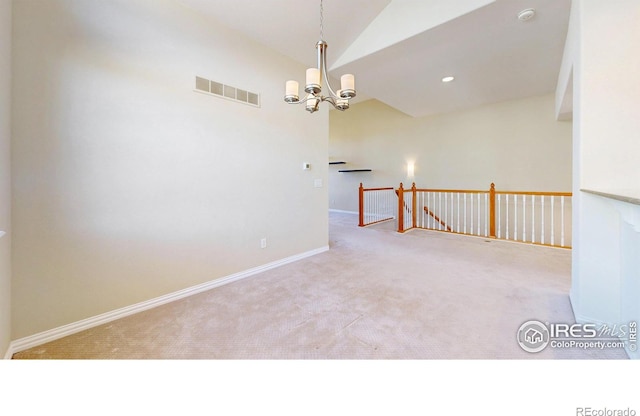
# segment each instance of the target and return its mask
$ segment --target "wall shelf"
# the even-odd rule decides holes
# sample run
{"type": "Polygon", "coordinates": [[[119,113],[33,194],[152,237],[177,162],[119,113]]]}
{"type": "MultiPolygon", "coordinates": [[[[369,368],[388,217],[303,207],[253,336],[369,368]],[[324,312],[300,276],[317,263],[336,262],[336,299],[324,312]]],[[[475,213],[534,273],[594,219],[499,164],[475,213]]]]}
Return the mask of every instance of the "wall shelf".
{"type": "MultiPolygon", "coordinates": [[[[371,169],[340,169],[342,170],[338,170],[338,172],[343,173],[362,172],[371,172],[371,169]]],[[[348,163],[344,161],[331,161],[330,160],[329,165],[344,165],[348,163]]]]}

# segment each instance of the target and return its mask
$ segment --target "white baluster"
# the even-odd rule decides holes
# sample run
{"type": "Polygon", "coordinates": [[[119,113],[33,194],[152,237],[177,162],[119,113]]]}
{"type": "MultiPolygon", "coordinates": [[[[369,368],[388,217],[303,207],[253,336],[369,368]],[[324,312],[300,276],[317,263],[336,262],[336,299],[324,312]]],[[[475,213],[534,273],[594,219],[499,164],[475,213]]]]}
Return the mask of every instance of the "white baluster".
{"type": "Polygon", "coordinates": [[[509,196],[507,193],[505,197],[506,201],[506,225],[505,223],[506,231],[506,239],[509,239],[509,196]]]}
{"type": "Polygon", "coordinates": [[[467,195],[465,192],[464,197],[464,202],[463,200],[464,208],[464,216],[463,220],[464,226],[464,231],[463,231],[466,235],[467,229],[467,195]]]}
{"type": "Polygon", "coordinates": [[[369,192],[365,191],[364,194],[364,208],[363,206],[364,212],[365,224],[368,224],[369,222],[369,212],[368,214],[369,206],[369,199],[370,197],[369,192]]]}
{"type": "Polygon", "coordinates": [[[526,206],[526,199],[524,195],[523,196],[523,234],[524,232],[523,238],[522,240],[526,242],[526,233],[527,235],[526,229],[527,221],[526,217],[527,213],[526,206]]]}
{"type": "Polygon", "coordinates": [[[373,194],[373,213],[372,211],[373,217],[373,222],[379,221],[378,220],[378,198],[380,193],[378,191],[374,191],[373,194]]]}
{"type": "Polygon", "coordinates": [[[372,223],[376,221],[376,207],[377,191],[372,191],[371,194],[371,198],[370,215],[371,221],[372,223]]]}
{"type": "MultiPolygon", "coordinates": [[[[422,204],[421,209],[422,207],[422,212],[426,214],[424,210],[424,207],[429,204],[427,199],[428,195],[426,192],[423,192],[422,195],[422,204]]],[[[427,228],[426,220],[428,220],[428,217],[423,217],[423,227],[426,228],[427,228]]]]}
{"type": "Polygon", "coordinates": [[[415,225],[419,228],[423,228],[423,224],[422,224],[424,216],[423,217],[424,212],[422,208],[423,207],[422,200],[422,192],[418,192],[416,196],[418,202],[417,207],[418,211],[416,214],[416,218],[417,224],[415,225]]]}
{"type": "Polygon", "coordinates": [[[413,213],[413,195],[411,192],[408,196],[408,200],[409,214],[407,217],[407,228],[411,228],[413,225],[412,219],[413,213]]]}
{"type": "Polygon", "coordinates": [[[517,195],[514,195],[514,240],[517,240],[518,230],[518,218],[517,199],[517,195]]]}
{"type": "Polygon", "coordinates": [[[474,232],[474,195],[472,194],[470,194],[470,199],[471,203],[470,210],[470,217],[471,221],[470,228],[470,234],[473,234],[474,232]]]}
{"type": "Polygon", "coordinates": [[[561,196],[561,246],[563,247],[565,246],[565,242],[564,215],[564,196],[561,196]]]}
{"type": "Polygon", "coordinates": [[[377,201],[377,191],[372,191],[371,194],[370,216],[372,223],[376,221],[377,215],[376,209],[377,209],[376,205],[377,201]]]}
{"type": "Polygon", "coordinates": [[[480,195],[478,192],[477,197],[477,235],[480,236],[481,234],[480,230],[481,228],[480,220],[481,216],[481,208],[480,199],[480,195]]]}
{"type": "Polygon", "coordinates": [[[377,191],[371,191],[370,211],[370,215],[371,221],[372,223],[376,221],[377,216],[376,209],[377,195],[377,191]]]}
{"type": "Polygon", "coordinates": [[[455,194],[451,193],[451,202],[450,215],[450,219],[448,223],[447,223],[450,229],[451,227],[451,231],[453,231],[454,211],[454,195],[455,194]]]}
{"type": "Polygon", "coordinates": [[[544,195],[542,195],[541,198],[541,244],[545,243],[545,215],[545,206],[544,195]]]}
{"type": "MultiPolygon", "coordinates": [[[[431,213],[433,213],[435,209],[436,205],[436,193],[432,193],[432,201],[429,206],[430,208],[431,213]]],[[[432,229],[436,229],[435,220],[431,214],[429,217],[430,224],[431,224],[430,228],[432,229]]]]}
{"type": "Polygon", "coordinates": [[[368,213],[369,223],[373,222],[374,216],[374,199],[375,195],[374,191],[370,191],[369,194],[369,200],[368,213]]]}
{"type": "MultiPolygon", "coordinates": [[[[436,194],[434,191],[432,194],[432,200],[430,205],[429,205],[431,213],[433,214],[435,212],[436,208],[436,194]]],[[[433,215],[429,215],[429,221],[431,221],[431,229],[434,230],[436,229],[436,220],[437,219],[433,218],[433,215]]]]}
{"type": "Polygon", "coordinates": [[[386,206],[387,192],[385,191],[381,191],[380,197],[381,205],[381,219],[383,219],[383,220],[387,218],[387,204],[386,206]]]}
{"type": "Polygon", "coordinates": [[[555,244],[555,232],[554,213],[554,203],[555,197],[551,196],[551,245],[554,246],[555,244]]]}
{"type": "Polygon", "coordinates": [[[459,234],[460,230],[460,193],[457,193],[457,231],[459,234]]]}
{"type": "Polygon", "coordinates": [[[419,194],[416,195],[418,199],[418,203],[417,207],[418,211],[416,214],[416,219],[418,228],[424,228],[424,196],[421,191],[417,193],[419,194]]]}
{"type": "Polygon", "coordinates": [[[411,226],[411,217],[413,214],[413,210],[411,206],[412,201],[413,200],[412,195],[413,194],[408,194],[407,197],[407,210],[409,214],[405,217],[405,221],[406,225],[405,229],[409,229],[411,226]]]}
{"type": "Polygon", "coordinates": [[[489,212],[488,205],[488,195],[489,194],[485,193],[485,237],[489,236],[488,235],[489,212]]]}
{"type": "Polygon", "coordinates": [[[365,192],[365,203],[364,207],[365,213],[365,224],[368,224],[370,221],[369,215],[370,207],[370,192],[366,191],[368,192],[365,192]]]}
{"type": "MultiPolygon", "coordinates": [[[[443,214],[441,218],[441,221],[445,223],[445,224],[448,223],[448,193],[445,193],[444,196],[444,210],[443,214]]],[[[444,225],[443,228],[446,232],[446,228],[444,225]]]]}
{"type": "MultiPolygon", "coordinates": [[[[431,206],[430,197],[430,193],[427,192],[426,195],[426,205],[429,210],[431,206]]],[[[426,224],[426,228],[430,228],[430,219],[428,213],[425,212],[426,216],[425,215],[426,224]]]]}
{"type": "Polygon", "coordinates": [[[420,210],[422,212],[421,219],[422,217],[421,226],[423,228],[425,228],[425,216],[424,206],[426,205],[425,198],[425,193],[423,192],[420,193],[421,197],[421,201],[420,210]]]}
{"type": "MultiPolygon", "coordinates": [[[[426,192],[424,194],[424,206],[428,207],[430,206],[429,199],[429,194],[430,193],[426,192]]],[[[429,217],[423,207],[423,212],[425,212],[425,228],[429,228],[429,217]]]]}
{"type": "Polygon", "coordinates": [[[497,234],[497,238],[501,238],[501,196],[499,193],[498,198],[498,204],[497,202],[498,213],[497,217],[498,219],[497,223],[498,227],[497,234]]]}
{"type": "Polygon", "coordinates": [[[532,210],[532,218],[531,222],[532,226],[532,238],[531,243],[535,242],[535,196],[533,195],[531,196],[532,210]]]}
{"type": "Polygon", "coordinates": [[[371,197],[369,211],[370,209],[370,221],[373,222],[375,221],[375,205],[376,193],[375,191],[371,191],[370,194],[371,197]]]}

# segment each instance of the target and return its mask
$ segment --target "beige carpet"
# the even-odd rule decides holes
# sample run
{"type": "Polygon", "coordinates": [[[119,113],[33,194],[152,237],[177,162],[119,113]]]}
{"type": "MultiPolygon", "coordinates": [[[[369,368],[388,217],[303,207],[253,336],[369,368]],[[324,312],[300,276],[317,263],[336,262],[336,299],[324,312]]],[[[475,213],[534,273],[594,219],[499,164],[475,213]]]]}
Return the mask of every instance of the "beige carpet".
{"type": "Polygon", "coordinates": [[[548,349],[536,354],[524,352],[516,342],[516,333],[522,323],[531,319],[560,323],[574,323],[569,299],[571,251],[565,250],[419,230],[400,235],[393,231],[393,222],[365,228],[357,228],[357,217],[350,214],[330,213],[330,251],[319,255],[37,347],[14,354],[14,359],[370,359],[532,359],[536,358],[627,359],[623,350],[548,349]]]}

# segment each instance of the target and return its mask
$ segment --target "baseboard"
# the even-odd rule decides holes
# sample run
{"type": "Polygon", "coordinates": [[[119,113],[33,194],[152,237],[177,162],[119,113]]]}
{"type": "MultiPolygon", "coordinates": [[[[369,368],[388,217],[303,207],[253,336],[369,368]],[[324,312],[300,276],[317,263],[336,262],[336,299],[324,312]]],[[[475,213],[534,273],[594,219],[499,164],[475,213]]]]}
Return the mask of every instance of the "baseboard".
{"type": "Polygon", "coordinates": [[[34,347],[110,322],[181,299],[218,287],[288,264],[328,251],[330,246],[326,246],[282,259],[211,281],[126,307],[102,314],[43,332],[19,339],[11,342],[4,358],[9,359],[16,353],[34,347]]]}

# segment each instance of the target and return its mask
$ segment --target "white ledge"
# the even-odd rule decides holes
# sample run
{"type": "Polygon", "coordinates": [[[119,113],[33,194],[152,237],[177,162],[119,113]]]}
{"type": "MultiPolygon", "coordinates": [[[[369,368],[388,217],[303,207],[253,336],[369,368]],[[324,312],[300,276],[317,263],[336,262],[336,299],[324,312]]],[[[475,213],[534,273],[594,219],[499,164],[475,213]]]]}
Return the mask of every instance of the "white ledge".
{"type": "Polygon", "coordinates": [[[4,231],[0,231],[0,238],[2,238],[6,233],[4,231]]]}
{"type": "Polygon", "coordinates": [[[622,192],[616,191],[616,193],[603,192],[583,189],[581,191],[605,198],[611,206],[613,206],[620,215],[622,220],[633,227],[636,233],[640,233],[640,197],[631,196],[635,192],[622,192]]]}
{"type": "Polygon", "coordinates": [[[581,191],[608,198],[637,205],[640,205],[640,192],[636,190],[611,190],[605,191],[586,189],[581,189],[581,191]]]}

